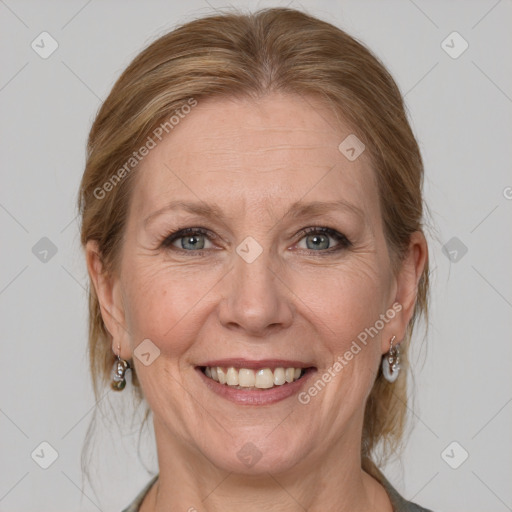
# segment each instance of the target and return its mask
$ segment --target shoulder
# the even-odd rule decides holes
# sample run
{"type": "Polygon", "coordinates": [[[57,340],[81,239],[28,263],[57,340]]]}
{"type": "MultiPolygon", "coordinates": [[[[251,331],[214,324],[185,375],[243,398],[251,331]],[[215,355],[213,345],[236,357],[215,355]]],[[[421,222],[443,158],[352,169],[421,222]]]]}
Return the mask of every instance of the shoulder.
{"type": "Polygon", "coordinates": [[[148,483],[139,493],[127,508],[123,509],[123,512],[138,512],[143,500],[151,488],[158,478],[158,474],[151,479],[148,483]]]}
{"type": "Polygon", "coordinates": [[[380,483],[384,487],[393,508],[393,512],[433,512],[432,510],[424,508],[415,503],[407,500],[401,496],[373,461],[373,460],[368,457],[362,457],[362,469],[380,483]]]}
{"type": "Polygon", "coordinates": [[[433,512],[432,510],[424,508],[417,504],[407,500],[398,493],[398,492],[385,477],[381,472],[379,476],[375,475],[374,476],[381,484],[385,489],[390,499],[391,503],[393,507],[393,512],[433,512]]]}
{"type": "MultiPolygon", "coordinates": [[[[433,512],[432,510],[424,508],[415,503],[408,501],[402,497],[381,472],[377,468],[373,468],[372,476],[378,480],[385,489],[389,497],[393,507],[393,512],[433,512]]],[[[138,512],[143,500],[151,488],[158,478],[156,474],[139,493],[126,509],[121,512],[138,512]]]]}

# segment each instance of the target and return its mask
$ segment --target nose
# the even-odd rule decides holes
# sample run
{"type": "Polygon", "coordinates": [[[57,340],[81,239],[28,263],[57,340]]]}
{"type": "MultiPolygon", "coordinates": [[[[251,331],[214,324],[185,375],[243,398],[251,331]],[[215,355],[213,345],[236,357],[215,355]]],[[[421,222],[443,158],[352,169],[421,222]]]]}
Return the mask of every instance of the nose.
{"type": "Polygon", "coordinates": [[[276,270],[279,266],[273,262],[265,249],[255,260],[249,263],[235,253],[234,258],[234,266],[224,281],[225,296],[219,307],[219,318],[222,325],[230,330],[238,330],[240,334],[263,337],[290,326],[293,318],[293,305],[291,301],[292,293],[288,287],[282,271],[276,270]]]}

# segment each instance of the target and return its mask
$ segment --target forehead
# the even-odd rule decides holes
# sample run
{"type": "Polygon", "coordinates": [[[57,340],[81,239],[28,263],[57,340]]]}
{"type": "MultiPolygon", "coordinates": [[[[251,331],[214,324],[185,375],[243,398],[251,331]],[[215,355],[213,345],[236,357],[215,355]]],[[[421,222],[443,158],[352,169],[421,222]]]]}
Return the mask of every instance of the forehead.
{"type": "Polygon", "coordinates": [[[138,219],[177,199],[220,203],[228,214],[238,215],[253,207],[252,213],[267,211],[280,213],[280,208],[297,201],[329,201],[342,200],[355,204],[369,216],[378,214],[376,184],[369,160],[365,153],[352,162],[339,151],[339,144],[352,134],[350,127],[337,118],[330,107],[316,98],[291,95],[274,94],[258,99],[212,98],[198,101],[197,106],[174,127],[139,164],[131,208],[138,219]]]}

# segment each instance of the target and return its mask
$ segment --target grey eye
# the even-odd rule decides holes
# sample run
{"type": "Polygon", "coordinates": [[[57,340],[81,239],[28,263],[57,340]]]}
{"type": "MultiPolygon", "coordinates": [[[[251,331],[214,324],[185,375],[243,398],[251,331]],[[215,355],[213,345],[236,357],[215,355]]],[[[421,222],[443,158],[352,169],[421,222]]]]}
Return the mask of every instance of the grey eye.
{"type": "Polygon", "coordinates": [[[342,235],[332,230],[325,228],[314,228],[308,230],[299,243],[298,248],[314,251],[324,251],[328,249],[331,249],[337,245],[343,247],[349,245],[348,240],[342,235]],[[305,247],[300,245],[304,239],[305,241],[305,247]]]}
{"type": "Polygon", "coordinates": [[[305,237],[306,241],[306,245],[308,249],[316,250],[317,249],[328,249],[330,246],[329,240],[329,236],[322,234],[312,234],[305,237]]]}
{"type": "Polygon", "coordinates": [[[163,246],[168,248],[172,246],[185,251],[192,252],[196,250],[201,250],[213,247],[209,239],[211,235],[198,229],[190,228],[178,231],[170,235],[163,241],[163,246]]]}
{"type": "Polygon", "coordinates": [[[179,248],[186,250],[200,250],[205,248],[205,235],[201,234],[196,234],[190,235],[190,234],[176,239],[175,242],[179,242],[179,248]]]}
{"type": "Polygon", "coordinates": [[[350,248],[352,244],[348,238],[343,234],[334,229],[327,227],[316,226],[314,227],[310,227],[302,231],[303,236],[299,242],[298,247],[312,252],[316,252],[320,254],[331,254],[335,252],[350,248]],[[304,243],[305,240],[305,245],[299,245],[304,243]]]}

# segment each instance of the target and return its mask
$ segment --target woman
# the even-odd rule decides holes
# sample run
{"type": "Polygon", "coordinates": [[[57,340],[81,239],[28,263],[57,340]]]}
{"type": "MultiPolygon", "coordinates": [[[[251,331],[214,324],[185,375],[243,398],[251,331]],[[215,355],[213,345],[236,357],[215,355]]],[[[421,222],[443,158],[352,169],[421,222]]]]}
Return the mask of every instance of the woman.
{"type": "Polygon", "coordinates": [[[378,60],[366,48],[338,28],[293,9],[268,9],[252,15],[217,15],[188,23],[152,43],[125,70],[100,110],[90,132],[87,163],[80,190],[81,232],[90,278],[90,361],[96,392],[111,379],[114,390],[124,389],[127,370],[132,372],[132,388],[152,411],[160,471],[125,511],[196,510],[363,511],[426,510],[402,498],[371,460],[378,446],[390,453],[397,448],[403,431],[406,397],[407,349],[416,319],[427,310],[428,275],[427,244],[422,231],[422,160],[396,84],[378,60]]]}

